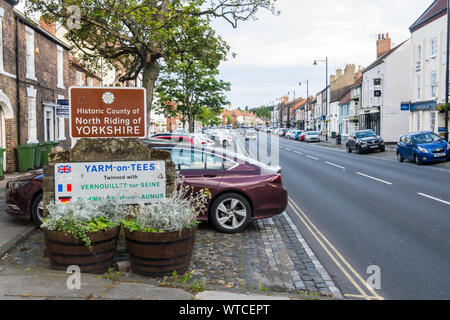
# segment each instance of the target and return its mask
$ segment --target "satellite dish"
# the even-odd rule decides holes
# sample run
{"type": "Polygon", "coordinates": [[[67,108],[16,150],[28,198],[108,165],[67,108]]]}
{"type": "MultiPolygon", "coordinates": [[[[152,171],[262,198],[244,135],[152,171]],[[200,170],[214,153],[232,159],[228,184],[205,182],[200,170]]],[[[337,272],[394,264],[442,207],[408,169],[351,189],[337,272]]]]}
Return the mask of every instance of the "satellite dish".
{"type": "Polygon", "coordinates": [[[19,0],[6,0],[6,2],[14,6],[16,5],[21,1],[19,0]]]}

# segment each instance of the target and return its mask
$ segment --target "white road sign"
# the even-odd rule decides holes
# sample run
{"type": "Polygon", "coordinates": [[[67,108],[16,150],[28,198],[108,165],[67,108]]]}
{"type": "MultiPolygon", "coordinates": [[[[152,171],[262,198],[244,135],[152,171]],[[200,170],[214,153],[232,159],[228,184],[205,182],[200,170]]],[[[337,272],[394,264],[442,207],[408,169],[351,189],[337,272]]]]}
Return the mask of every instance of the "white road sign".
{"type": "Polygon", "coordinates": [[[55,177],[55,199],[64,202],[74,199],[80,199],[92,201],[97,201],[101,199],[117,199],[122,203],[127,204],[150,203],[166,197],[166,178],[165,161],[122,161],[120,162],[91,162],[69,163],[56,163],[54,167],[55,177]]]}

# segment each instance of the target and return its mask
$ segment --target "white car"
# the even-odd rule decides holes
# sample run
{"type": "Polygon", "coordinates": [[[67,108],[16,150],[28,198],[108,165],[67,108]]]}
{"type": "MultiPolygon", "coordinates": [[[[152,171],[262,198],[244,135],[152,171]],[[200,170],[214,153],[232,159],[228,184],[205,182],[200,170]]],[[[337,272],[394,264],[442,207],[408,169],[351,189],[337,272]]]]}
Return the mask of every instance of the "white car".
{"type": "Polygon", "coordinates": [[[192,135],[194,139],[194,144],[210,146],[212,146],[216,143],[214,141],[208,138],[205,134],[199,133],[194,133],[192,135]]]}
{"type": "Polygon", "coordinates": [[[212,130],[208,132],[208,135],[212,138],[223,147],[227,147],[232,143],[233,139],[231,135],[225,131],[221,130],[212,130]]]}
{"type": "Polygon", "coordinates": [[[314,131],[308,131],[305,136],[305,142],[320,142],[320,137],[318,132],[314,131]]]}
{"type": "Polygon", "coordinates": [[[257,138],[257,134],[255,130],[247,130],[245,133],[245,140],[256,140],[257,138]]]}

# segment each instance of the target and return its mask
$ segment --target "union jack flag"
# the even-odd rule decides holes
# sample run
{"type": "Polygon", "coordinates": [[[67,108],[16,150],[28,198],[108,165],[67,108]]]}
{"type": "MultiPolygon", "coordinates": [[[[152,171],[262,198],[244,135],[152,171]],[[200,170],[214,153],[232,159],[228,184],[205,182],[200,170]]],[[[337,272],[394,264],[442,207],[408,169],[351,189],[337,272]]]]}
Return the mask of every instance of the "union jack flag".
{"type": "Polygon", "coordinates": [[[69,165],[60,165],[57,167],[58,173],[71,173],[71,166],[69,165]]]}

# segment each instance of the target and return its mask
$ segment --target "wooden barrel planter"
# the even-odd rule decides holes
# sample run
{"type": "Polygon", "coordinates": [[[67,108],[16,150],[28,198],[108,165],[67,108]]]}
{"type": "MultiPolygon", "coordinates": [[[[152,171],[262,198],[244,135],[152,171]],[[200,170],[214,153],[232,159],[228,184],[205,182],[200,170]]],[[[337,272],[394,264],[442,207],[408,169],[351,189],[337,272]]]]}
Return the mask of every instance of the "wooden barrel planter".
{"type": "Polygon", "coordinates": [[[91,240],[92,249],[88,248],[82,240],[74,238],[70,233],[66,233],[59,231],[49,230],[43,229],[46,243],[47,251],[53,269],[66,271],[68,266],[72,265],[76,265],[80,267],[81,272],[92,273],[103,273],[107,271],[110,266],[114,263],[114,258],[118,237],[120,227],[116,227],[105,231],[100,231],[88,234],[91,240]]]}
{"type": "Polygon", "coordinates": [[[179,274],[185,273],[189,268],[195,241],[195,237],[197,230],[197,224],[193,227],[179,232],[156,233],[135,231],[131,232],[125,227],[125,234],[127,242],[128,251],[130,256],[132,272],[142,275],[156,277],[170,275],[175,271],[179,274]]]}

